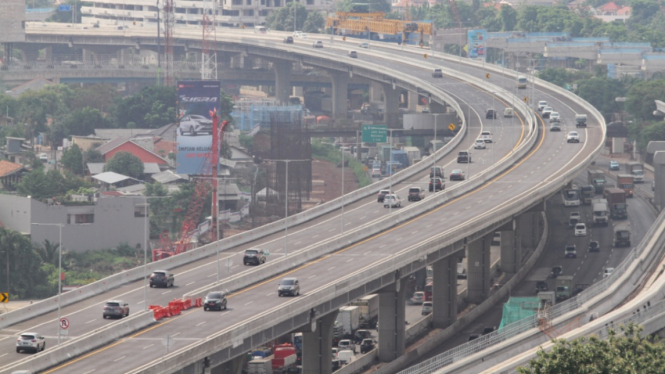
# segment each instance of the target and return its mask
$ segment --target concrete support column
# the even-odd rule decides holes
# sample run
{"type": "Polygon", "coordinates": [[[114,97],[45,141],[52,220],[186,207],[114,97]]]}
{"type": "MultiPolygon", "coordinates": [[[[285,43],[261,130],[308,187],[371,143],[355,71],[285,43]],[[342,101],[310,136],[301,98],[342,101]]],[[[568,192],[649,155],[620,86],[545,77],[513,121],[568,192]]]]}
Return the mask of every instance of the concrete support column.
{"type": "Polygon", "coordinates": [[[330,72],[332,83],[332,116],[333,120],[346,120],[348,117],[348,84],[350,79],[348,73],[334,72],[330,72]]]}
{"type": "Polygon", "coordinates": [[[24,63],[36,62],[39,56],[39,49],[35,46],[24,46],[22,50],[23,53],[24,63]]]}
{"type": "Polygon", "coordinates": [[[501,270],[505,273],[517,273],[521,264],[521,245],[517,245],[515,231],[511,230],[501,231],[500,247],[501,249],[501,270]]]}
{"type": "Polygon", "coordinates": [[[91,50],[87,49],[83,49],[82,52],[83,63],[86,64],[93,64],[93,54],[91,50]]]}
{"type": "Polygon", "coordinates": [[[304,89],[302,86],[294,86],[292,89],[292,95],[295,96],[303,97],[304,89]]]}
{"type": "Polygon", "coordinates": [[[397,280],[394,284],[379,291],[379,327],[378,331],[379,345],[379,359],[383,362],[389,362],[403,355],[405,350],[405,314],[406,292],[407,278],[397,280]]]}
{"type": "Polygon", "coordinates": [[[525,212],[520,215],[517,220],[518,242],[519,240],[523,248],[527,249],[531,249],[536,247],[537,237],[536,231],[537,227],[537,220],[536,213],[532,212],[525,212]]]}
{"type": "Polygon", "coordinates": [[[383,91],[381,84],[380,84],[376,82],[372,81],[370,82],[369,91],[369,101],[372,102],[377,102],[381,101],[381,99],[383,91]]]}
{"type": "Polygon", "coordinates": [[[331,374],[332,370],[331,355],[332,349],[333,331],[334,323],[337,317],[337,311],[336,311],[317,320],[315,332],[303,332],[302,372],[302,374],[331,374]]]}
{"type": "Polygon", "coordinates": [[[409,111],[416,111],[418,103],[418,98],[419,96],[417,92],[408,91],[407,99],[408,105],[408,107],[407,107],[409,111]]]}
{"type": "Polygon", "coordinates": [[[654,201],[655,205],[661,208],[665,205],[665,151],[656,151],[653,156],[654,176],[655,185],[654,196],[654,201]]]}
{"type": "Polygon", "coordinates": [[[47,63],[51,63],[53,59],[53,53],[52,55],[53,48],[51,47],[47,47],[45,48],[44,49],[45,56],[45,60],[47,63]]]}
{"type": "Polygon", "coordinates": [[[625,139],[623,138],[612,138],[611,147],[611,153],[614,154],[620,154],[624,153],[624,143],[625,139]]]}
{"type": "Polygon", "coordinates": [[[399,123],[399,103],[400,91],[396,89],[395,90],[391,84],[383,84],[384,101],[385,105],[384,116],[384,120],[389,128],[397,128],[399,123]]]}
{"type": "Polygon", "coordinates": [[[491,284],[490,273],[491,262],[490,257],[490,246],[492,238],[492,234],[487,234],[481,238],[468,244],[467,249],[468,253],[467,262],[467,288],[468,286],[467,298],[470,303],[479,304],[488,297],[491,284]]]}
{"type": "Polygon", "coordinates": [[[456,321],[457,309],[457,256],[453,255],[442,259],[432,264],[433,270],[433,292],[432,296],[433,308],[433,324],[435,328],[445,328],[451,325],[456,321]]]}
{"type": "Polygon", "coordinates": [[[283,105],[288,105],[288,102],[291,91],[290,75],[292,66],[292,63],[287,61],[274,61],[273,64],[273,69],[275,73],[275,95],[277,100],[283,105]]]}
{"type": "Polygon", "coordinates": [[[247,355],[243,354],[243,355],[237,357],[223,364],[211,369],[209,374],[241,374],[243,370],[247,360],[247,355]]]}

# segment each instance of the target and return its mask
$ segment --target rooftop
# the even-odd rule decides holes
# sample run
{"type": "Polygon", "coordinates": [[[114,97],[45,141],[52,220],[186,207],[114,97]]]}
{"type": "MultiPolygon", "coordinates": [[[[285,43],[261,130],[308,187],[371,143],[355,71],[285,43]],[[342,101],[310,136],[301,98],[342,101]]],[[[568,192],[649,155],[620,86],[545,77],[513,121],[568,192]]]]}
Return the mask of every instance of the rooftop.
{"type": "Polygon", "coordinates": [[[14,174],[23,169],[23,165],[11,162],[10,161],[0,160],[0,177],[3,177],[8,176],[14,174]]]}

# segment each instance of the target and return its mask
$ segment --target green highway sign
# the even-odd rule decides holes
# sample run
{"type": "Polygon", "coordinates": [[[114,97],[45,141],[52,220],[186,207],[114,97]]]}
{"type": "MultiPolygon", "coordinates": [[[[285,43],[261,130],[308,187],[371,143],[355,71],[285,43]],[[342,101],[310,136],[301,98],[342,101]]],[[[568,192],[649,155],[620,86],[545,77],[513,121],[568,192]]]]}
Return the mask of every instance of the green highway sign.
{"type": "Polygon", "coordinates": [[[383,143],[387,142],[387,125],[362,125],[362,141],[366,143],[383,143]]]}

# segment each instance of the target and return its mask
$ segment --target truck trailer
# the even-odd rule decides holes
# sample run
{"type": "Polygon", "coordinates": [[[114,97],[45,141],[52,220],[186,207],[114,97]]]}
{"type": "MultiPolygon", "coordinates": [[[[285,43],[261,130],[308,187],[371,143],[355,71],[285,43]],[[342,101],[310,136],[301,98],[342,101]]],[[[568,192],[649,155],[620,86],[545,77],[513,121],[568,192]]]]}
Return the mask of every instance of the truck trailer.
{"type": "Polygon", "coordinates": [[[609,222],[609,216],[610,214],[608,201],[605,199],[592,199],[593,215],[593,222],[595,226],[608,226],[609,222]]]}
{"type": "Polygon", "coordinates": [[[621,189],[617,188],[607,188],[605,195],[606,195],[610,210],[611,218],[617,220],[624,219],[628,218],[627,210],[626,197],[625,191],[621,189]]]}
{"type": "Polygon", "coordinates": [[[602,170],[598,169],[592,169],[588,171],[588,184],[594,186],[595,190],[595,194],[602,194],[604,186],[606,181],[605,174],[602,170]]]}
{"type": "Polygon", "coordinates": [[[626,172],[628,174],[632,175],[634,179],[634,183],[643,183],[644,181],[644,168],[642,163],[638,162],[629,162],[625,164],[626,172]]]}
{"type": "Polygon", "coordinates": [[[627,198],[632,198],[633,196],[634,182],[634,177],[631,175],[623,174],[617,176],[617,187],[624,190],[627,198]]]}
{"type": "Polygon", "coordinates": [[[614,247],[630,247],[631,244],[630,239],[631,232],[630,231],[630,226],[626,225],[617,225],[614,229],[614,247]]]}

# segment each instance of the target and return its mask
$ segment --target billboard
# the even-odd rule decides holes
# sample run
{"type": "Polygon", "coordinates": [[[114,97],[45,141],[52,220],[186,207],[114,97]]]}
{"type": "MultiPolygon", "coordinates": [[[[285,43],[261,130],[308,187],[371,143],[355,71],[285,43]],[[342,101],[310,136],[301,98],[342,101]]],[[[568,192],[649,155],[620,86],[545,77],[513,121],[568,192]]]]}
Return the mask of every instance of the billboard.
{"type": "Polygon", "coordinates": [[[200,174],[206,158],[212,147],[212,128],[211,111],[220,111],[220,92],[221,86],[219,81],[179,81],[177,85],[178,105],[178,119],[176,139],[177,145],[176,161],[178,174],[200,174]]]}
{"type": "Polygon", "coordinates": [[[467,30],[468,43],[467,48],[468,57],[474,59],[486,59],[487,43],[487,30],[483,29],[476,30],[467,30]]]}

